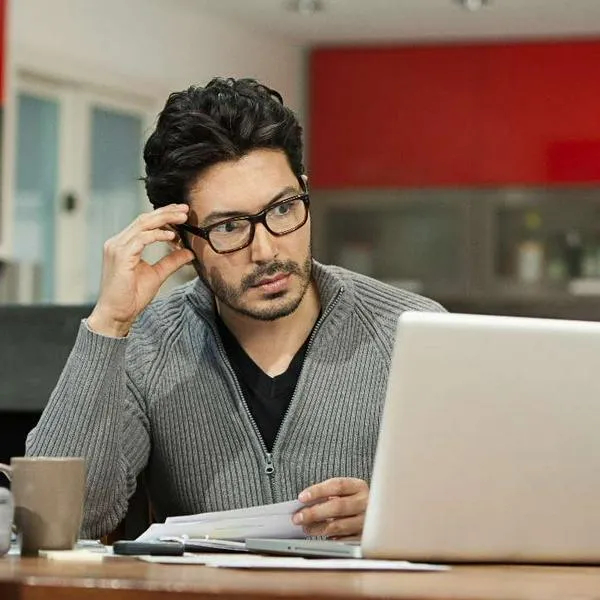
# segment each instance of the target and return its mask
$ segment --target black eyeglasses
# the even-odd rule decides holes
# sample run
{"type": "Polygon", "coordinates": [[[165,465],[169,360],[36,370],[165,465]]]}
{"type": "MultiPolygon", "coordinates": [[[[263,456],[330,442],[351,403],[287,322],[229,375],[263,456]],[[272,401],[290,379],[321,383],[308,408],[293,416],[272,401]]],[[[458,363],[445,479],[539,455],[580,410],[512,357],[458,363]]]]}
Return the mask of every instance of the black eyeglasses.
{"type": "Polygon", "coordinates": [[[308,220],[309,198],[307,192],[283,200],[267,207],[258,213],[251,215],[231,218],[202,228],[193,226],[186,223],[178,226],[182,229],[207,240],[211,247],[216,253],[223,254],[234,252],[243,249],[252,243],[255,233],[255,227],[257,223],[262,223],[271,234],[278,237],[286,235],[301,228],[308,220]]]}

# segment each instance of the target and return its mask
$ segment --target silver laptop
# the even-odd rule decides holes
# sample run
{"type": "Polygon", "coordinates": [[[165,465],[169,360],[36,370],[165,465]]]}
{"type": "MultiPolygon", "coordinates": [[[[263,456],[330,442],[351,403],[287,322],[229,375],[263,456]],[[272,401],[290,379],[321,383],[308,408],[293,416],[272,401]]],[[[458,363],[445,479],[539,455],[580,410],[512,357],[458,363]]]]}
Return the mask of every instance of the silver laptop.
{"type": "Polygon", "coordinates": [[[600,323],[543,319],[414,312],[403,314],[399,320],[363,536],[360,545],[314,540],[247,540],[250,550],[291,554],[399,559],[446,562],[600,563],[600,323]]]}

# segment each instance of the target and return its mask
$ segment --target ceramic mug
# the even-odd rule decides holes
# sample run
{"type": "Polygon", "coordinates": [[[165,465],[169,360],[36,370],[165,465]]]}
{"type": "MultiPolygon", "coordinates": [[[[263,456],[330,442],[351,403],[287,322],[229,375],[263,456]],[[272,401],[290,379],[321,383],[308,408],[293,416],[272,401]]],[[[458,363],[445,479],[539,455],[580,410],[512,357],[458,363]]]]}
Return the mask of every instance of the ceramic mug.
{"type": "Polygon", "coordinates": [[[20,541],[22,554],[36,554],[40,549],[55,550],[71,549],[76,543],[81,525],[85,490],[85,459],[76,457],[16,457],[11,459],[11,466],[0,463],[0,472],[4,473],[11,481],[11,488],[14,504],[14,521],[20,541]]]}

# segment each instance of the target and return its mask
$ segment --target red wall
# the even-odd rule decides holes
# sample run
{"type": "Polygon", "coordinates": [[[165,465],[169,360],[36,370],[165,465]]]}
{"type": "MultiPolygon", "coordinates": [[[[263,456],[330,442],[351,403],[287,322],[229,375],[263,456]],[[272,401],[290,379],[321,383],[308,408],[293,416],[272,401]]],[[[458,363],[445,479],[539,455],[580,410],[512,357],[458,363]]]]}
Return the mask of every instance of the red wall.
{"type": "Polygon", "coordinates": [[[600,181],[600,41],[479,45],[322,49],[312,52],[310,67],[310,170],[313,188],[535,184],[600,181]]]}

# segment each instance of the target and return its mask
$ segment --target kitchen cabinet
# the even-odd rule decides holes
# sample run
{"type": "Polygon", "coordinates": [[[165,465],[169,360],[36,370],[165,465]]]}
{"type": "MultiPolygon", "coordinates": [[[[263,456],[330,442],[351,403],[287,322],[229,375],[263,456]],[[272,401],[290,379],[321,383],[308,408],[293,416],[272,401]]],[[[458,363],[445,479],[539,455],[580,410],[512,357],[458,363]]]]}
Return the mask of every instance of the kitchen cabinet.
{"type": "Polygon", "coordinates": [[[600,182],[600,117],[597,100],[600,96],[600,41],[562,41],[552,42],[358,48],[326,48],[313,51],[310,58],[310,102],[309,169],[313,189],[470,187],[531,186],[600,182]]]}

